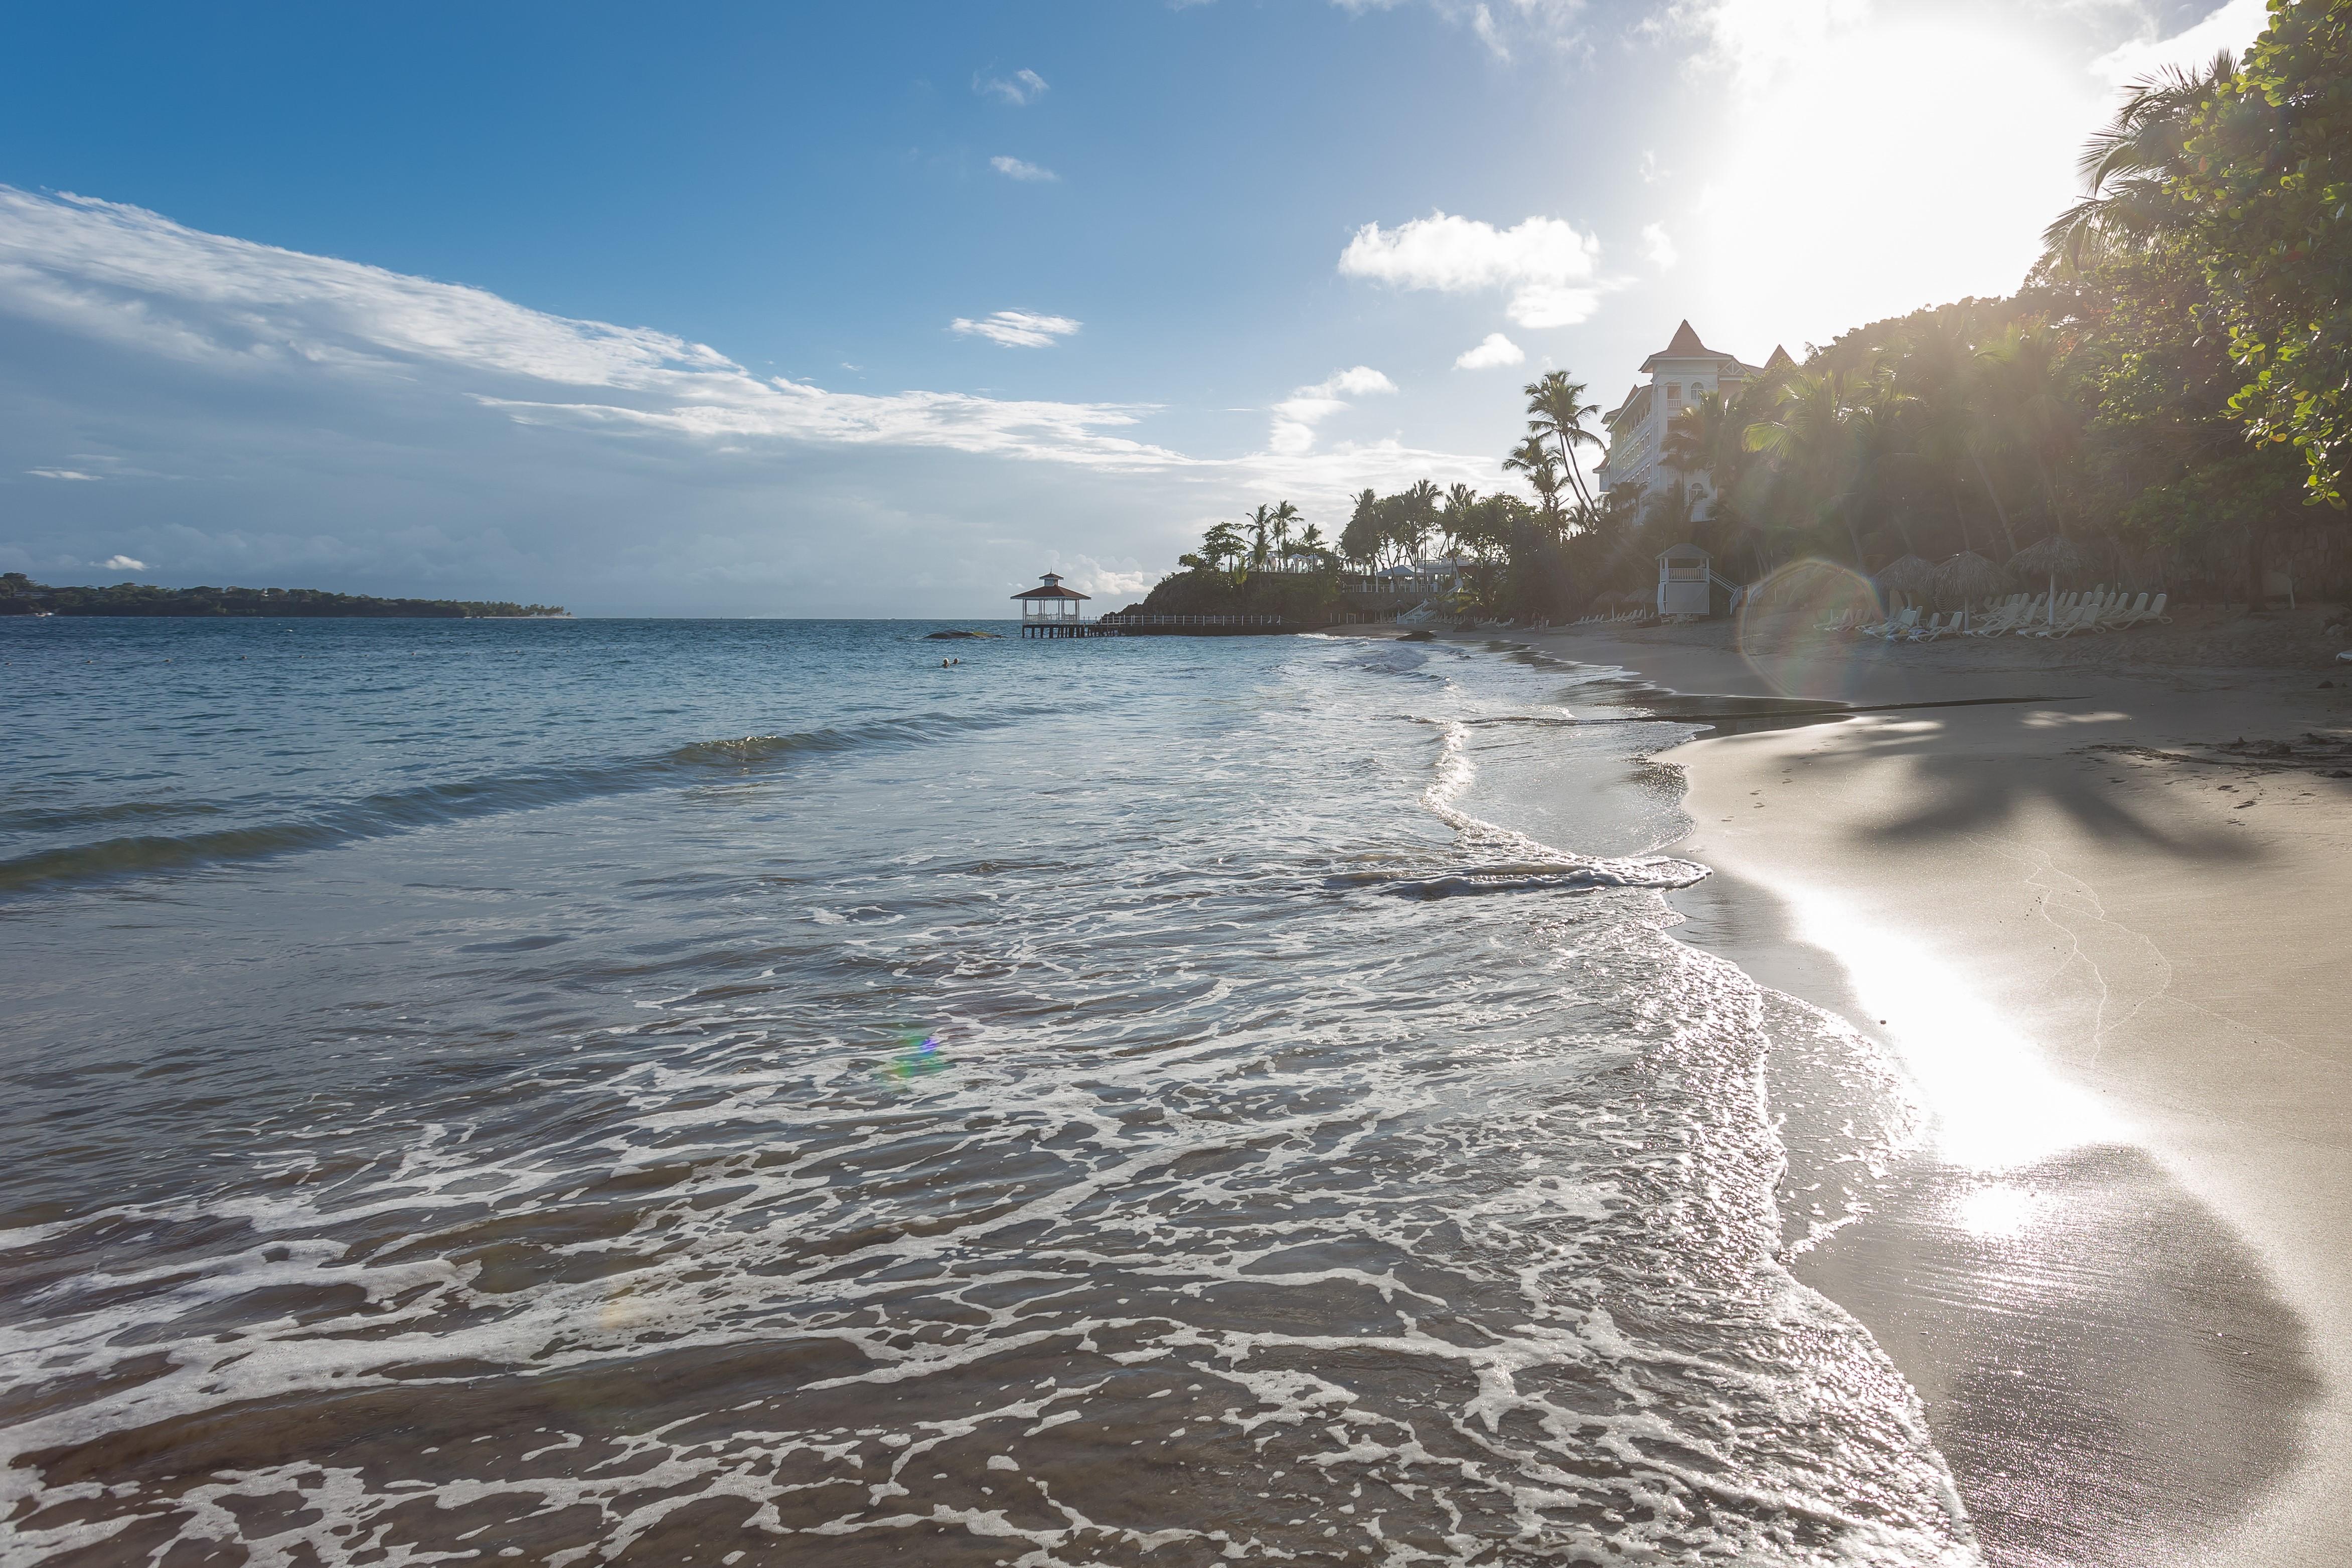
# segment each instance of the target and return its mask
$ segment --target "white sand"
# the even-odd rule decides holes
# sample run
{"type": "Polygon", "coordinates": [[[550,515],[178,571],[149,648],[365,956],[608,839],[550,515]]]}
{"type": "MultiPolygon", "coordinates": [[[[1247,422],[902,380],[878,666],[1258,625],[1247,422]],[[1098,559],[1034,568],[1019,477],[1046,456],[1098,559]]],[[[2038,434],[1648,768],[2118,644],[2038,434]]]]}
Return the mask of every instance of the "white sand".
{"type": "Polygon", "coordinates": [[[1536,638],[1562,658],[1627,668],[1684,692],[1769,693],[1776,679],[1869,702],[2037,693],[2051,702],[1913,710],[1697,742],[1665,754],[1688,772],[1693,834],[1677,848],[1725,874],[1687,899],[1694,939],[1721,947],[1771,984],[1854,1017],[1906,1055],[1941,1122],[1936,1159],[1914,1173],[1898,1211],[1833,1238],[1800,1270],[1865,1321],[1921,1390],[1996,1563],[2352,1563],[2352,785],[2313,763],[2210,761],[2212,742],[2352,734],[2352,666],[2333,690],[2316,616],[2237,628],[2294,668],[2214,668],[2235,632],[2218,621],[2069,644],[1997,643],[1815,650],[1803,664],[1743,661],[1723,629],[1536,638]]]}

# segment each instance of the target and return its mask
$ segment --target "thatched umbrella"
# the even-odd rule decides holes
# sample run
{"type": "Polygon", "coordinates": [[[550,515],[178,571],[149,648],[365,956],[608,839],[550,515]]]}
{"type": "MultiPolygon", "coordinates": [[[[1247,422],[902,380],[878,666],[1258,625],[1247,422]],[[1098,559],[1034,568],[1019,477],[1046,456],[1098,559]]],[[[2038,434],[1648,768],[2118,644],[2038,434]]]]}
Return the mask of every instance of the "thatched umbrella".
{"type": "Polygon", "coordinates": [[[1937,569],[1937,596],[1964,613],[1969,605],[1990,598],[2007,586],[2009,574],[1990,560],[1971,551],[1964,551],[1945,561],[1937,569]]]}
{"type": "Polygon", "coordinates": [[[1933,563],[1916,554],[1906,554],[1876,574],[1874,580],[1882,595],[1895,594],[1925,595],[1935,592],[1937,584],[1937,572],[1933,563]]]}
{"type": "Polygon", "coordinates": [[[2082,552],[2064,534],[2053,534],[2011,557],[2009,569],[2023,577],[2047,577],[2049,584],[2048,618],[2053,625],[2057,579],[2063,576],[2073,577],[2085,571],[2088,564],[2082,552]]]}

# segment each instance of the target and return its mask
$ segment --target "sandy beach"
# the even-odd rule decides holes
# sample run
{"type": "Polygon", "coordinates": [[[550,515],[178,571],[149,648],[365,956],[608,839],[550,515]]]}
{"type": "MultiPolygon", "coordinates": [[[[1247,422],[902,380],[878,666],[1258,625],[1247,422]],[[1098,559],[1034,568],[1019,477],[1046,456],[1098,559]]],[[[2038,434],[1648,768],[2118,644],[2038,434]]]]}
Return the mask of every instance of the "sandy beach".
{"type": "Polygon", "coordinates": [[[1733,957],[1769,986],[1839,1013],[1901,1054],[1935,1121],[1929,1146],[1894,1179],[1894,1200],[1794,1258],[1797,1272],[1864,1321],[1920,1391],[1990,1560],[1999,1563],[2323,1563],[2352,1558],[2352,928],[2341,917],[2352,839],[2352,689],[2327,610],[2183,613],[2170,626],[2056,642],[2013,637],[1894,647],[1829,640],[1742,654],[1733,625],[1541,633],[1527,639],[1577,661],[1621,667],[1675,692],[1920,705],[1773,729],[1731,724],[1664,756],[1686,773],[1692,832],[1677,848],[1718,874],[1677,898],[1689,940],[1733,957]]]}

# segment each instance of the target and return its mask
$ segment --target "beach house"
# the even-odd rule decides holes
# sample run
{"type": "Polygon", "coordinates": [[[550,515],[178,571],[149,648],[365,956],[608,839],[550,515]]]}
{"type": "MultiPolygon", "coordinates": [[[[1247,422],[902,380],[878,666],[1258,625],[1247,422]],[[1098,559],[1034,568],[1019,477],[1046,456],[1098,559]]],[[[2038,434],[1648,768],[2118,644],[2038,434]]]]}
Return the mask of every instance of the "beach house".
{"type": "Polygon", "coordinates": [[[1633,386],[1617,408],[1604,416],[1609,450],[1595,477],[1603,492],[1627,487],[1637,502],[1681,479],[1690,485],[1695,519],[1710,516],[1715,495],[1711,476],[1704,469],[1683,473],[1665,461],[1663,449],[1674,416],[1715,392],[1729,402],[1754,378],[1793,363],[1784,349],[1776,347],[1763,367],[1753,366],[1705,345],[1686,319],[1680,323],[1666,347],[1648,356],[1639,369],[1648,383],[1633,386]]]}

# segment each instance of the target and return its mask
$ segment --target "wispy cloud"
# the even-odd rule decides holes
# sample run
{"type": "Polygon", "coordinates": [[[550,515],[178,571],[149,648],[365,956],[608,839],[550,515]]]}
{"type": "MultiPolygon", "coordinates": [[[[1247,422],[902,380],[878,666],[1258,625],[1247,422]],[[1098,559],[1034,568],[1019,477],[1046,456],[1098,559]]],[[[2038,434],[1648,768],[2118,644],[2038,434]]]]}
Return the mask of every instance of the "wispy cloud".
{"type": "Polygon", "coordinates": [[[1058,338],[1078,332],[1082,324],[1074,319],[1015,310],[1003,310],[980,319],[957,318],[950,322],[950,330],[960,334],[982,337],[1005,347],[1048,347],[1058,338]]]}
{"type": "Polygon", "coordinates": [[[1339,260],[1340,274],[1381,281],[1398,288],[1459,293],[1502,288],[1509,292],[1507,313],[1520,326],[1538,329],[1573,325],[1591,318],[1599,305],[1598,242],[1559,219],[1532,216],[1509,230],[1440,211],[1385,231],[1376,222],[1359,228],[1339,260]]]}
{"type": "Polygon", "coordinates": [[[1454,362],[1456,368],[1473,370],[1517,365],[1524,363],[1526,356],[1522,349],[1500,331],[1487,334],[1481,342],[1459,355],[1454,362]]]}
{"type": "Polygon", "coordinates": [[[1869,18],[1873,0],[1671,0],[1661,16],[1642,24],[1648,32],[1696,39],[1698,47],[1689,62],[1694,70],[1727,77],[1738,95],[1752,99],[1772,87],[1790,68],[1813,58],[1832,36],[1869,18]]]}
{"type": "Polygon", "coordinates": [[[1654,222],[1644,226],[1642,231],[1644,257],[1661,269],[1670,269],[1678,263],[1678,252],[1671,237],[1662,222],[1654,222]]]}
{"type": "Polygon", "coordinates": [[[2199,22],[2168,37],[2154,37],[2125,44],[2092,61],[2091,73],[2112,85],[2122,86],[2169,66],[2201,66],[2221,51],[2239,58],[2262,32],[2268,22],[2265,0],[2229,0],[2199,22]]]}
{"type": "Polygon", "coordinates": [[[975,74],[972,86],[975,93],[1013,106],[1024,106],[1034,101],[1048,90],[1049,83],[1033,69],[1022,68],[1002,78],[975,74]]]}
{"type": "Polygon", "coordinates": [[[1046,183],[1058,182],[1060,175],[1051,170],[1010,155],[997,155],[990,159],[991,166],[1002,174],[1015,181],[1034,183],[1046,183]]]}
{"type": "Polygon", "coordinates": [[[101,476],[77,470],[56,468],[35,468],[25,470],[31,475],[57,480],[79,481],[97,481],[101,476]]]}
{"type": "Polygon", "coordinates": [[[111,571],[146,571],[146,563],[118,552],[102,563],[101,569],[111,571]]]}
{"type": "Polygon", "coordinates": [[[1336,372],[1318,384],[1296,388],[1288,398],[1272,406],[1276,416],[1269,437],[1269,450],[1285,455],[1303,454],[1314,445],[1314,426],[1323,419],[1351,405],[1349,399],[1363,395],[1397,393],[1398,387],[1383,373],[1360,364],[1336,372]]]}
{"type": "MultiPolygon", "coordinates": [[[[30,571],[83,569],[116,552],[187,581],[298,582],[359,591],[555,599],[585,609],[635,613],[968,614],[996,607],[999,578],[1038,571],[1050,547],[1076,538],[1121,573],[1160,560],[1191,521],[1276,492],[1326,519],[1363,484],[1392,489],[1423,476],[1491,485],[1494,458],[1426,450],[1395,440],[1200,457],[1140,438],[1150,405],[996,398],[940,389],[864,394],[751,371],[716,349],[655,330],[553,316],[482,290],[194,230],[134,206],[0,187],[0,400],[26,414],[0,425],[5,470],[172,477],[169,510],[100,508],[111,485],[58,482],[43,508],[0,509],[0,567],[30,571]],[[972,533],[971,519],[993,513],[1034,519],[1035,538],[998,550],[972,533]],[[872,570],[877,550],[911,563],[904,574],[872,570]],[[110,449],[104,461],[79,459],[96,433],[110,449]]],[[[1358,366],[1298,391],[1288,423],[1307,430],[1332,406],[1394,384],[1358,366]]],[[[999,311],[1056,341],[1069,318],[999,311]]]]}
{"type": "MultiPolygon", "coordinates": [[[[1585,44],[1584,18],[1588,0],[1421,0],[1431,10],[1452,24],[1466,26],[1496,59],[1509,60],[1517,44],[1538,44],[1557,49],[1574,49],[1585,44]]],[[[1397,9],[1411,0],[1331,0],[1336,6],[1354,14],[1397,9]]]]}
{"type": "MultiPolygon", "coordinates": [[[[1160,576],[1130,557],[1122,563],[1105,563],[1089,554],[1065,554],[1058,551],[1047,551],[1046,567],[1062,575],[1066,584],[1079,592],[1104,598],[1141,595],[1149,590],[1160,576]]],[[[1034,586],[1034,583],[1024,583],[1021,587],[1034,586]]]]}

